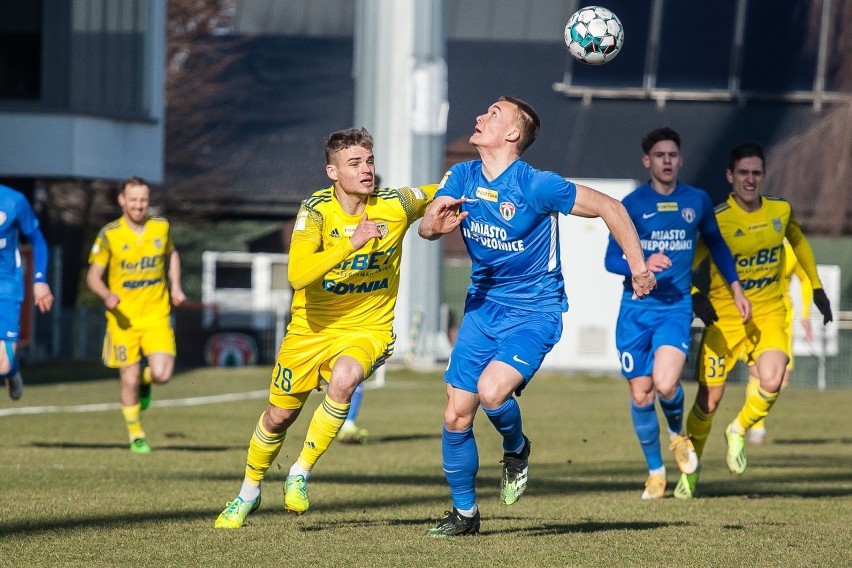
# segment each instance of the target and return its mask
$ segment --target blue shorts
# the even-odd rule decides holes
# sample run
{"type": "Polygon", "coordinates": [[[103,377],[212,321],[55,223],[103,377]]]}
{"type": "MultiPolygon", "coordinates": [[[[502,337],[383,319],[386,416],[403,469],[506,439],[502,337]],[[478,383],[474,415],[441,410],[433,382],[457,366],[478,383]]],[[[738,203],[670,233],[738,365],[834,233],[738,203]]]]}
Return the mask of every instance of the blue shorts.
{"type": "Polygon", "coordinates": [[[616,325],[616,344],[620,359],[622,374],[628,379],[652,374],[655,351],[662,346],[672,346],[679,349],[686,355],[689,351],[691,339],[691,323],[693,319],[691,308],[687,310],[674,309],[668,310],[655,310],[644,308],[640,302],[635,307],[622,305],[616,325]]]}
{"type": "Polygon", "coordinates": [[[8,341],[17,343],[20,329],[21,302],[2,300],[0,303],[0,340],[8,341]]]}
{"type": "Polygon", "coordinates": [[[510,365],[520,373],[526,384],[540,367],[545,356],[560,339],[562,332],[562,312],[539,312],[516,308],[469,296],[466,301],[464,314],[444,380],[452,386],[476,394],[478,380],[487,365],[494,360],[510,365]]]}

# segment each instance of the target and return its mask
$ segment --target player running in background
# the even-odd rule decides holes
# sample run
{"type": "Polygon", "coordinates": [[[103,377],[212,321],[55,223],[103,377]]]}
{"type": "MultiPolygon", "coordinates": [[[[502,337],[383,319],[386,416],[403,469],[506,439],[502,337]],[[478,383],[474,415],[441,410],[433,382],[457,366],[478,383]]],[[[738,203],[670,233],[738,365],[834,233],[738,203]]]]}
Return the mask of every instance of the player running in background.
{"type": "MultiPolygon", "coordinates": [[[[787,387],[794,367],[794,356],[792,350],[795,322],[795,311],[790,293],[790,284],[794,274],[799,279],[802,307],[802,312],[799,322],[805,333],[805,339],[810,344],[814,338],[810,319],[810,311],[813,298],[813,288],[805,271],[799,262],[789,242],[785,239],[784,243],[785,259],[782,288],[786,292],[788,347],[788,353],[789,359],[781,386],[781,391],[787,387]]],[[[758,446],[764,442],[766,434],[765,419],[760,419],[748,431],[748,441],[758,446]]],[[[757,393],[760,382],[753,365],[748,367],[750,374],[746,388],[746,398],[757,393]]]]}
{"type": "MultiPolygon", "coordinates": [[[[726,175],[734,190],[726,201],[715,208],[720,230],[734,256],[739,278],[752,305],[752,319],[744,324],[734,304],[730,302],[728,287],[714,261],[710,266],[709,308],[719,319],[706,328],[699,353],[698,394],[687,419],[687,431],[700,458],[712,427],[713,418],[722,398],[728,374],[739,358],[751,363],[760,382],[756,392],[749,394],[737,416],[725,429],[727,448],[726,463],[732,474],[742,474],[748,465],[744,449],[746,430],[768,414],[778,397],[787,364],[790,359],[787,332],[787,295],[783,276],[785,263],[784,238],[788,240],[814,288],[814,300],[826,323],[832,320],[830,304],[819,278],[812,250],[786,200],[762,195],[765,171],[764,149],[756,143],[748,142],[737,146],[730,151],[726,175]]],[[[687,499],[694,496],[700,470],[690,474],[682,474],[674,493],[677,498],[687,499]]],[[[706,249],[698,248],[695,261],[696,268],[706,257],[706,249]]]]}
{"type": "Polygon", "coordinates": [[[693,312],[691,292],[693,259],[699,236],[704,240],[730,288],[743,321],[750,317],[750,307],[739,281],[730,251],[719,231],[710,197],[702,190],[678,181],[678,174],[683,162],[679,134],[670,128],[659,128],[648,133],[642,140],[642,162],[652,178],[625,197],[623,203],[635,226],[646,257],[646,265],[657,277],[657,289],[642,304],[632,300],[631,271],[617,242],[611,236],[604,261],[608,271],[625,276],[624,289],[616,330],[616,341],[623,376],[627,379],[631,397],[631,417],[649,472],[641,499],[662,499],[667,486],[666,471],[661,452],[660,427],[655,404],[658,400],[667,424],[671,450],[682,473],[694,473],[699,463],[691,441],[683,433],[684,391],[679,379],[690,347],[693,312]]]}
{"type": "Polygon", "coordinates": [[[51,309],[54,299],[46,279],[48,259],[48,248],[35,213],[24,195],[6,185],[0,185],[0,334],[0,376],[6,384],[11,400],[19,400],[23,392],[23,382],[17,358],[17,346],[20,328],[21,305],[24,299],[24,274],[18,244],[21,233],[31,242],[33,253],[33,298],[35,304],[43,314],[51,309]]]}
{"type": "Polygon", "coordinates": [[[433,185],[422,188],[376,189],[372,136],[364,129],[351,129],[330,133],[325,145],[327,174],[334,184],[316,192],[303,202],[296,218],[289,256],[288,278],[295,291],[291,309],[292,316],[272,373],[268,405],[256,425],[249,446],[243,484],[239,492],[214,522],[216,528],[234,529],[243,526],[245,518],[261,505],[261,482],[281,448],[288,428],[296,421],[312,390],[320,390],[322,381],[329,382],[326,395],[312,417],[300,455],[290,469],[284,486],[284,507],[297,515],[309,510],[307,483],[314,466],[340,431],[350,408],[350,401],[357,386],[366,379],[392,355],[394,345],[393,320],[399,281],[403,239],[409,226],[423,215],[438,186],[433,185]]]}
{"type": "Polygon", "coordinates": [[[102,355],[106,367],[119,369],[121,387],[120,402],[130,441],[130,450],[140,455],[150,452],[139,414],[151,404],[151,383],[165,384],[172,377],[176,352],[174,332],[170,323],[171,305],[180,306],[186,298],[181,286],[181,267],[178,253],[173,244],[168,221],[162,217],[148,216],[150,187],[142,178],[132,177],[123,183],[117,200],[123,212],[120,218],[104,226],[96,238],[89,256],[89,268],[86,279],[88,287],[105,303],[107,323],[102,355]],[[142,355],[147,359],[148,366],[142,369],[142,355]]]}
{"type": "Polygon", "coordinates": [[[481,525],[474,484],[480,460],[472,426],[479,405],[503,438],[501,501],[508,506],[516,502],[526,488],[531,443],[523,431],[520,408],[513,394],[524,388],[562,334],[562,313],[568,310],[560,261],[557,213],[603,218],[625,252],[632,275],[635,296],[645,297],[655,285],[654,275],[646,268],[636,232],[623,206],[618,201],[582,185],[575,185],[556,173],[536,170],[519,158],[535,140],[540,128],[539,118],[530,105],[513,97],[502,97],[477,118],[470,143],[476,147],[481,159],[453,165],[445,175],[436,197],[419,226],[419,235],[431,241],[460,227],[472,261],[471,280],[461,324],[445,375],[447,397],[442,434],[443,470],[450,487],[453,507],[426,535],[437,537],[477,534],[481,525]]]}

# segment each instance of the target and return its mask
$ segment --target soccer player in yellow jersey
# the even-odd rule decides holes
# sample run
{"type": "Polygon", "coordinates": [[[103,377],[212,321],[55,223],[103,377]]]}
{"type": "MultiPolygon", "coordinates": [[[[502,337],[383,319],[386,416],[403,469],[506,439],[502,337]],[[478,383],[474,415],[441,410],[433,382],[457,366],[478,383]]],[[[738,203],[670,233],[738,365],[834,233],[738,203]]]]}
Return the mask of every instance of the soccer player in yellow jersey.
{"type": "Polygon", "coordinates": [[[119,369],[121,384],[120,401],[130,440],[130,448],[133,453],[146,454],[151,452],[141,424],[140,414],[151,402],[151,382],[162,384],[168,382],[172,376],[176,351],[174,334],[170,321],[170,302],[177,307],[187,299],[182,289],[180,260],[171,238],[168,220],[148,215],[150,188],[142,178],[132,177],[123,183],[118,200],[123,213],[120,218],[104,226],[96,238],[89,256],[90,265],[86,280],[88,287],[105,302],[107,323],[102,355],[105,366],[119,369]],[[142,355],[147,359],[148,366],[142,371],[142,355]]]}
{"type": "Polygon", "coordinates": [[[353,391],[392,355],[395,339],[392,328],[399,281],[403,239],[410,225],[422,217],[437,188],[437,184],[420,188],[376,189],[372,136],[364,129],[351,129],[330,133],[325,144],[327,174],[333,185],[319,190],[303,201],[295,222],[289,255],[288,277],[294,291],[291,320],[272,371],[268,404],[256,425],[249,446],[243,484],[239,492],[214,522],[216,528],[232,529],[242,527],[247,516],[261,505],[261,481],[281,449],[288,428],[295,422],[312,390],[320,390],[322,381],[328,382],[326,395],[312,417],[299,457],[290,469],[284,487],[284,507],[298,515],[308,510],[307,482],[315,464],[336,437],[347,416],[353,391]]]}
{"type": "MultiPolygon", "coordinates": [[[[760,145],[748,141],[732,149],[728,159],[727,178],[734,192],[715,209],[720,231],[734,256],[739,279],[752,306],[752,318],[745,323],[730,297],[727,285],[715,264],[711,262],[709,301],[719,320],[706,328],[700,347],[697,397],[687,419],[687,431],[700,458],[711,429],[714,415],[722,398],[728,373],[740,358],[752,364],[760,383],[755,393],[749,395],[735,419],[724,429],[728,448],[726,462],[732,474],[743,474],[747,465],[744,447],[746,430],[768,414],[778,396],[790,355],[786,320],[787,316],[786,290],[783,276],[785,263],[784,238],[788,240],[814,288],[814,300],[826,323],[832,319],[830,305],[819,278],[813,253],[787,201],[762,195],[765,169],[764,153],[760,145]]],[[[674,497],[685,499],[692,498],[700,471],[681,475],[674,497]]],[[[706,248],[700,247],[696,254],[695,267],[707,256],[706,248]]]]}
{"type": "MultiPolygon", "coordinates": [[[[799,278],[802,310],[799,322],[805,333],[806,340],[811,343],[813,336],[810,318],[810,306],[813,299],[813,288],[805,271],[799,262],[789,242],[785,239],[784,243],[785,259],[782,288],[788,293],[785,295],[787,310],[788,354],[790,359],[787,365],[781,387],[782,390],[787,387],[794,367],[794,359],[792,350],[795,322],[795,313],[789,288],[793,275],[799,278]]],[[[761,419],[748,430],[748,441],[753,444],[758,445],[762,444],[766,436],[765,420],[761,419]]],[[[752,364],[749,368],[750,375],[746,389],[746,397],[756,394],[760,381],[752,364]]]]}

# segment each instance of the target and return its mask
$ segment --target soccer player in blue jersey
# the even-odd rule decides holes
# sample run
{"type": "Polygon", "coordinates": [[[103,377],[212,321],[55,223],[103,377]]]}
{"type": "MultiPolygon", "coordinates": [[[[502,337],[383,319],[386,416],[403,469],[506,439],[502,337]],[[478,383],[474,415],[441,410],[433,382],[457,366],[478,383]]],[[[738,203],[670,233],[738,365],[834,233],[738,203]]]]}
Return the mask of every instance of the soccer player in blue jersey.
{"type": "Polygon", "coordinates": [[[623,374],[630,389],[632,422],[650,473],[641,499],[663,499],[667,482],[660,441],[660,428],[655,405],[657,398],[666,420],[671,448],[680,471],[689,474],[697,469],[698,457],[689,438],[683,434],[684,392],[679,381],[690,345],[693,308],[691,293],[693,259],[698,238],[703,238],[730,286],[734,300],[744,321],[750,316],[750,306],[738,279],[733,258],[719,231],[711,201],[706,192],[680,182],[678,176],[682,163],[679,133],[669,128],[659,128],[648,133],[642,140],[643,164],[650,174],[650,180],[625,197],[623,203],[636,227],[646,259],[646,265],[657,277],[657,289],[641,306],[632,300],[631,271],[616,240],[610,237],[605,260],[606,270],[625,276],[625,287],[616,328],[616,342],[623,374]]]}
{"type": "Polygon", "coordinates": [[[537,170],[519,158],[535,140],[540,128],[540,120],[531,105],[512,97],[502,97],[477,118],[470,143],[476,147],[481,159],[457,164],[449,169],[417,232],[431,241],[460,227],[472,263],[471,280],[462,321],[445,375],[447,398],[442,435],[443,469],[452,494],[453,507],[426,535],[442,537],[476,534],[481,526],[474,485],[480,459],[472,426],[479,405],[503,438],[501,501],[508,506],[516,502],[526,488],[530,442],[523,432],[520,408],[513,395],[525,387],[562,333],[562,313],[568,309],[560,261],[558,213],[603,218],[623,250],[632,274],[633,293],[639,298],[645,297],[655,285],[655,275],[646,267],[635,229],[621,203],[586,186],[573,184],[554,172],[537,170]]]}
{"type": "Polygon", "coordinates": [[[33,295],[34,303],[42,313],[50,311],[54,299],[46,279],[48,256],[47,245],[34,212],[24,195],[6,185],[0,185],[0,334],[0,376],[6,383],[10,397],[17,401],[23,394],[23,383],[16,354],[20,325],[21,304],[24,298],[24,276],[18,244],[20,234],[25,235],[33,247],[33,295]]]}

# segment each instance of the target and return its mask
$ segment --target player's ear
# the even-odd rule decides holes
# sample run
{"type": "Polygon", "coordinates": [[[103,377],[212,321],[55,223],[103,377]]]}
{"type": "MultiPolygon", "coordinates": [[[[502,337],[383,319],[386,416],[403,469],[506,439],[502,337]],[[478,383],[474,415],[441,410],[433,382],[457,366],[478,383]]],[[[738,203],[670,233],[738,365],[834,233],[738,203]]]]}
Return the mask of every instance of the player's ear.
{"type": "Polygon", "coordinates": [[[650,159],[650,158],[647,154],[643,154],[642,158],[642,162],[643,166],[647,169],[649,169],[651,164],[650,159]]]}
{"type": "Polygon", "coordinates": [[[331,180],[336,181],[338,180],[338,175],[337,170],[335,166],[331,164],[327,164],[326,167],[326,171],[327,175],[331,180]]]}
{"type": "Polygon", "coordinates": [[[727,180],[731,185],[734,182],[733,173],[730,169],[726,169],[726,176],[727,180]]]}
{"type": "Polygon", "coordinates": [[[520,139],[520,132],[517,128],[510,130],[506,137],[507,141],[514,143],[518,142],[520,139]]]}

